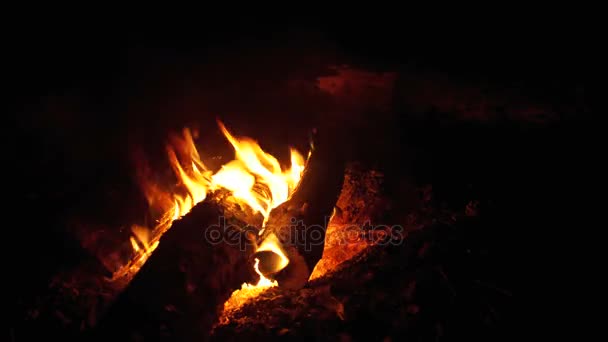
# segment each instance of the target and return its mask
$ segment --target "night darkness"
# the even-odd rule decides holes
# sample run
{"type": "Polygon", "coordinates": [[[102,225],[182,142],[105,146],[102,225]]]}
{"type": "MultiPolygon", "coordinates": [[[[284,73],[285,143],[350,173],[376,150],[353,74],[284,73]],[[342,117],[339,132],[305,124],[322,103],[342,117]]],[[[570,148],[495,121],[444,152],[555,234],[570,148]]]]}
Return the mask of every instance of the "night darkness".
{"type": "MultiPolygon", "coordinates": [[[[442,212],[463,210],[473,199],[480,204],[479,216],[471,223],[457,223],[446,244],[456,241],[474,252],[472,264],[451,266],[455,282],[467,285],[467,279],[488,279],[509,297],[487,300],[493,311],[490,322],[466,298],[476,298],[478,289],[462,285],[456,295],[459,308],[441,311],[442,333],[424,308],[419,319],[402,323],[391,336],[426,340],[499,339],[510,340],[524,336],[529,316],[540,315],[549,292],[580,273],[563,265],[564,251],[557,242],[582,225],[583,192],[591,182],[587,160],[595,145],[591,132],[588,75],[594,71],[592,22],[570,12],[570,18],[546,20],[536,17],[498,20],[489,15],[478,21],[379,13],[356,17],[346,15],[276,20],[249,17],[195,21],[173,25],[170,20],[144,24],[115,25],[109,20],[33,20],[9,36],[4,48],[9,126],[5,126],[5,200],[11,203],[4,227],[6,303],[10,321],[2,334],[6,341],[36,340],[41,336],[79,340],[86,338],[77,321],[90,322],[90,317],[63,317],[61,295],[49,300],[53,279],[85,263],[106,273],[97,253],[84,245],[82,237],[112,227],[122,227],[143,217],[147,207],[136,182],[133,159],[139,152],[161,161],[166,135],[187,126],[198,126],[209,148],[224,154],[214,120],[219,117],[240,134],[258,137],[273,153],[282,154],[281,145],[306,146],[307,133],[314,127],[350,122],[343,135],[349,142],[349,158],[385,174],[387,193],[393,204],[387,219],[396,221],[418,208],[411,191],[431,185],[434,205],[442,212]],[[315,80],[332,75],[333,65],[346,65],[355,70],[396,75],[387,108],[362,108],[362,99],[348,99],[344,111],[355,108],[351,114],[323,111],[332,100],[318,91],[315,80]],[[536,299],[528,302],[523,296],[530,291],[536,299]]],[[[354,321],[323,337],[330,340],[342,339],[351,330],[354,341],[363,338],[354,321]]],[[[433,256],[439,264],[457,259],[450,251],[433,256]]],[[[384,279],[373,286],[379,292],[394,280],[384,279]]],[[[375,322],[372,311],[357,319],[375,322]]],[[[319,338],[312,331],[293,338],[319,338]]],[[[373,341],[384,337],[368,332],[373,341]]],[[[430,306],[443,309],[438,299],[430,306]]]]}

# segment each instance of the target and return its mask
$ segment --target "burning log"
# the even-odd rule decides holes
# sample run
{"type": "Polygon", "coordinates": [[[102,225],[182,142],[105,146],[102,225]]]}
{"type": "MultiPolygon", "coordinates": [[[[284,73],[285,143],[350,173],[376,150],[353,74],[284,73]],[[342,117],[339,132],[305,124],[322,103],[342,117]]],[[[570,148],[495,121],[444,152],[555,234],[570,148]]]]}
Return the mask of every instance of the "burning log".
{"type": "MultiPolygon", "coordinates": [[[[111,310],[100,330],[105,339],[114,337],[116,331],[122,338],[126,334],[136,334],[133,338],[160,335],[175,340],[206,338],[223,305],[234,291],[258,278],[254,271],[261,275],[259,284],[242,287],[277,286],[263,275],[271,275],[281,286],[298,289],[306,283],[315,265],[322,255],[326,227],[342,186],[345,160],[331,133],[336,133],[328,129],[315,139],[315,148],[308,160],[298,187],[288,200],[271,211],[269,216],[254,209],[231,192],[223,190],[214,194],[192,208],[188,214],[174,223],[172,228],[161,237],[158,247],[111,310]]],[[[243,142],[227,134],[240,154],[243,142]]]]}
{"type": "Polygon", "coordinates": [[[296,289],[303,287],[308,280],[316,264],[321,258],[323,252],[326,228],[343,185],[346,158],[345,151],[340,150],[339,138],[336,138],[335,131],[327,129],[315,137],[315,147],[308,161],[300,183],[291,198],[271,212],[266,226],[259,240],[262,247],[267,239],[278,239],[280,245],[289,262],[285,265],[284,258],[276,251],[259,248],[255,256],[260,259],[260,270],[264,275],[276,279],[281,287],[296,289]]]}
{"type": "Polygon", "coordinates": [[[234,202],[225,192],[208,198],[194,207],[190,213],[174,223],[173,227],[162,236],[158,247],[105,317],[96,332],[103,340],[119,337],[124,340],[126,334],[132,338],[161,335],[174,340],[190,339],[194,337],[205,338],[211,326],[217,317],[218,311],[233,291],[243,283],[257,278],[251,267],[252,263],[253,244],[249,243],[249,239],[255,239],[255,232],[252,225],[260,225],[262,218],[234,202]]]}

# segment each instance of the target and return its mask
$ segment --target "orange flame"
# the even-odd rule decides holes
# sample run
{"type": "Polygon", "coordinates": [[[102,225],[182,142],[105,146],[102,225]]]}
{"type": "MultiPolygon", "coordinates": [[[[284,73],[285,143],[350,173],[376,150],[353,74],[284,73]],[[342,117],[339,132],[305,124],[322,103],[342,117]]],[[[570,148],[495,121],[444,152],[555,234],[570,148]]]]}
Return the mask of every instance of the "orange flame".
{"type": "Polygon", "coordinates": [[[232,145],[235,151],[235,159],[222,166],[215,174],[207,168],[200,158],[189,129],[184,129],[183,138],[175,138],[173,146],[168,147],[169,160],[178,179],[187,191],[187,196],[175,195],[174,219],[181,217],[190,211],[192,207],[205,199],[208,193],[222,188],[228,190],[236,200],[250,207],[254,212],[263,214],[265,224],[271,210],[288,200],[299,182],[305,163],[303,156],[296,149],[291,149],[291,167],[284,171],[275,157],[265,152],[256,141],[246,137],[238,138],[232,135],[222,123],[218,121],[218,125],[224,135],[232,145]],[[175,149],[181,151],[184,159],[181,164],[176,154],[175,149]]]}
{"type": "Polygon", "coordinates": [[[136,255],[129,265],[120,269],[114,273],[112,279],[117,280],[132,277],[147,260],[155,249],[157,248],[159,243],[158,238],[153,239],[149,228],[137,225],[133,225],[131,228],[132,235],[130,238],[131,245],[136,255]]]}
{"type": "Polygon", "coordinates": [[[251,285],[247,283],[242,284],[242,288],[246,288],[265,287],[270,287],[277,286],[278,284],[276,280],[272,281],[264,276],[259,270],[259,259],[255,257],[255,261],[254,268],[256,272],[260,277],[259,282],[255,285],[251,285]]]}

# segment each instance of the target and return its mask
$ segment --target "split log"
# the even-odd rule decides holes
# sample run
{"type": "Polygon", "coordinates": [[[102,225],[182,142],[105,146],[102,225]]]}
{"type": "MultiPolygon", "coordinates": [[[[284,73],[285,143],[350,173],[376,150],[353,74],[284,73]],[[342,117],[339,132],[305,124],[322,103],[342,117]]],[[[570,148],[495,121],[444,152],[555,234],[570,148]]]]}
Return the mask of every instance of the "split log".
{"type": "Polygon", "coordinates": [[[223,194],[209,198],[195,206],[186,216],[174,222],[173,227],[162,236],[157,248],[113,306],[93,334],[100,340],[118,339],[123,340],[157,339],[159,335],[168,340],[204,340],[221,309],[223,304],[234,290],[239,288],[242,283],[255,281],[259,277],[253,272],[251,255],[254,251],[253,243],[247,242],[255,239],[257,232],[253,226],[261,224],[261,217],[253,215],[223,194]]]}
{"type": "Polygon", "coordinates": [[[287,266],[282,269],[277,268],[279,258],[274,253],[266,251],[256,253],[256,257],[260,259],[260,271],[268,277],[278,280],[279,286],[294,289],[299,289],[305,285],[323,252],[326,228],[343,185],[346,154],[343,149],[344,141],[340,136],[339,131],[327,127],[314,137],[314,147],[303,174],[300,184],[290,199],[272,211],[262,235],[258,240],[262,244],[265,239],[276,237],[289,260],[287,266]]]}

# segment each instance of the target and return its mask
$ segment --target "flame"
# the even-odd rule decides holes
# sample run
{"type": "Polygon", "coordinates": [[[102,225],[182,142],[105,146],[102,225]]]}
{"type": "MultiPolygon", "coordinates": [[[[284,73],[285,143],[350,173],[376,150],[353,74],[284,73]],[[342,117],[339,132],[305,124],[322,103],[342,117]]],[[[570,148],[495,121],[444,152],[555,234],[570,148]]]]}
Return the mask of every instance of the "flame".
{"type": "MultiPolygon", "coordinates": [[[[275,280],[271,280],[265,277],[263,273],[259,269],[259,259],[255,258],[254,270],[258,274],[260,278],[256,284],[243,283],[240,289],[234,291],[224,305],[224,311],[231,311],[237,309],[250,299],[257,296],[261,293],[269,288],[278,286],[278,282],[275,280]]],[[[259,246],[256,251],[271,251],[279,255],[280,259],[280,263],[277,272],[283,269],[288,265],[289,260],[285,254],[277,237],[272,232],[259,246]]]]}
{"type": "MultiPolygon", "coordinates": [[[[277,281],[266,278],[259,268],[260,263],[260,259],[256,258],[253,268],[260,278],[256,284],[243,283],[240,289],[236,290],[231,294],[229,299],[224,304],[224,311],[227,312],[237,309],[250,299],[257,296],[268,289],[279,285],[277,281]]],[[[275,235],[271,233],[260,245],[257,249],[258,252],[267,251],[273,252],[279,255],[280,259],[280,263],[278,267],[278,271],[282,270],[289,264],[289,260],[281,247],[281,244],[275,235]]]]}
{"type": "Polygon", "coordinates": [[[125,267],[124,267],[113,274],[112,280],[123,279],[126,277],[131,277],[140,269],[150,256],[154,250],[158,247],[159,243],[158,238],[153,239],[149,228],[137,225],[133,225],[131,228],[132,235],[129,239],[134,252],[135,256],[131,263],[125,267]]]}
{"type": "Polygon", "coordinates": [[[261,277],[256,285],[251,285],[247,283],[242,284],[242,288],[246,288],[265,287],[270,287],[277,286],[278,284],[276,280],[272,281],[264,276],[259,270],[259,259],[255,257],[254,271],[255,269],[256,273],[261,277]]]}
{"type": "Polygon", "coordinates": [[[235,150],[235,159],[222,166],[215,174],[207,168],[202,161],[194,143],[192,131],[184,128],[183,137],[174,137],[172,145],[167,148],[170,163],[179,181],[186,191],[186,195],[175,195],[174,199],[173,218],[176,219],[188,213],[195,205],[204,200],[209,192],[221,189],[227,189],[237,201],[246,205],[256,213],[261,213],[265,225],[271,210],[288,200],[299,182],[305,165],[305,159],[296,149],[290,149],[291,157],[291,167],[283,171],[277,159],[263,150],[256,141],[246,137],[236,138],[222,123],[218,121],[219,128],[235,150]],[[176,151],[180,152],[181,163],[176,151]]]}
{"type": "Polygon", "coordinates": [[[133,236],[131,236],[130,239],[131,244],[134,251],[137,252],[140,250],[140,249],[137,242],[133,236]]]}
{"type": "Polygon", "coordinates": [[[230,297],[224,304],[224,310],[225,312],[234,310],[242,306],[246,302],[250,299],[257,296],[261,293],[270,288],[278,286],[277,281],[273,281],[265,277],[259,270],[259,259],[255,259],[254,269],[260,278],[256,285],[252,285],[247,283],[243,283],[240,289],[236,290],[232,293],[230,297]]]}
{"type": "Polygon", "coordinates": [[[195,145],[191,131],[186,128],[183,131],[183,138],[173,136],[173,144],[167,147],[167,152],[171,166],[176,176],[187,192],[186,196],[174,195],[174,204],[173,215],[174,220],[186,214],[197,204],[205,199],[210,189],[211,172],[207,168],[201,160],[195,145]],[[179,151],[189,168],[188,173],[180,162],[175,151],[179,151]]]}
{"type": "Polygon", "coordinates": [[[274,233],[270,233],[267,238],[263,241],[257,249],[256,252],[266,251],[270,251],[276,253],[280,258],[280,263],[277,267],[277,272],[283,269],[289,264],[289,260],[285,254],[278,239],[274,233]]]}
{"type": "MultiPolygon", "coordinates": [[[[238,203],[246,205],[255,213],[260,213],[263,218],[262,230],[272,210],[289,199],[297,187],[305,167],[306,160],[297,150],[290,148],[290,167],[284,170],[276,158],[263,150],[256,141],[246,137],[236,137],[226,128],[222,122],[218,121],[219,128],[234,149],[235,157],[214,173],[203,162],[194,142],[197,133],[187,128],[183,130],[181,136],[171,136],[166,149],[169,163],[178,181],[176,187],[170,191],[163,191],[160,186],[147,178],[143,180],[143,189],[151,209],[160,213],[155,226],[151,228],[132,226],[131,246],[136,256],[132,262],[114,274],[115,279],[127,274],[131,276],[136,273],[159,243],[160,236],[171,227],[172,223],[188,213],[195,205],[203,201],[210,193],[222,189],[226,189],[238,203]]],[[[281,258],[281,270],[290,262],[281,249],[278,240],[272,235],[259,246],[258,251],[268,250],[279,254],[281,258]]],[[[261,277],[256,285],[244,284],[242,290],[249,290],[249,294],[277,285],[276,281],[272,281],[263,276],[258,267],[260,261],[256,259],[254,269],[261,277]]]]}

